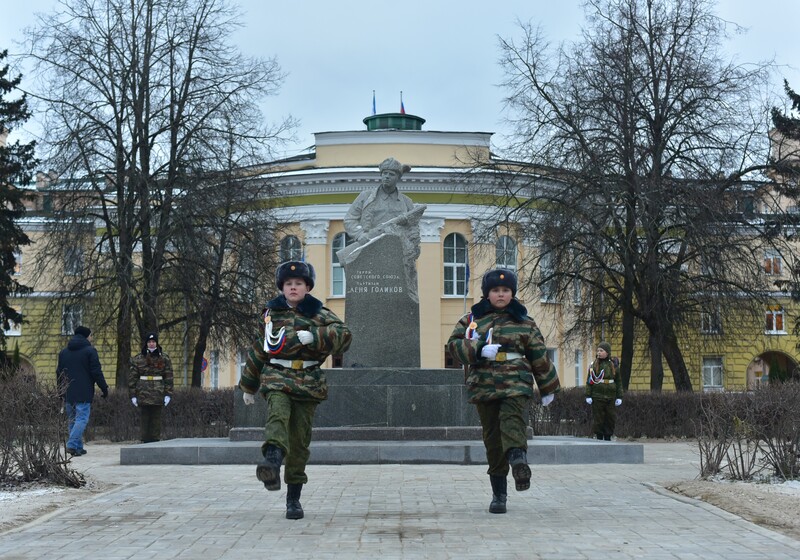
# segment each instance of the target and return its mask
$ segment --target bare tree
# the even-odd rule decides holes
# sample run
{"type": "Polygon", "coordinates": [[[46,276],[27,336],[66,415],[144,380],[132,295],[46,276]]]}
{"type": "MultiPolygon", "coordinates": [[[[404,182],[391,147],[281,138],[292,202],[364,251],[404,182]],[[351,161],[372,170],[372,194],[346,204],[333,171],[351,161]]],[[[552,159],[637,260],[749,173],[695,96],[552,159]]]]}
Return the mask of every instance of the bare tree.
{"type": "Polygon", "coordinates": [[[170,264],[170,243],[174,235],[173,213],[177,203],[192,195],[191,170],[198,160],[208,156],[209,138],[234,133],[238,145],[265,151],[293,127],[290,119],[271,126],[247,126],[232,132],[228,126],[229,115],[237,111],[247,123],[260,122],[257,103],[263,96],[275,93],[284,77],[276,61],[242,57],[231,44],[230,36],[239,24],[239,14],[224,0],[76,0],[62,3],[59,12],[41,19],[30,35],[31,45],[28,56],[35,62],[40,82],[34,94],[44,111],[45,149],[50,166],[63,178],[56,184],[59,216],[52,234],[50,255],[65,255],[64,242],[82,239],[83,263],[79,274],[61,286],[71,297],[102,294],[114,301],[92,306],[96,322],[117,325],[117,386],[125,382],[134,323],[140,332],[156,329],[165,310],[161,297],[162,280],[170,264]],[[82,238],[74,234],[72,225],[85,227],[82,238]]]}
{"type": "MultiPolygon", "coordinates": [[[[780,231],[781,211],[759,172],[766,166],[766,111],[760,97],[766,87],[768,65],[746,66],[724,61],[718,51],[725,36],[725,22],[714,16],[707,0],[606,0],[586,2],[587,24],[580,41],[551,50],[540,30],[522,24],[522,40],[501,39],[507,106],[516,131],[513,152],[522,164],[506,184],[506,204],[495,214],[495,224],[512,220],[526,224],[525,234],[540,250],[524,265],[537,271],[532,277],[554,299],[564,300],[576,284],[587,296],[578,304],[574,329],[595,330],[603,324],[622,332],[622,373],[628,386],[637,324],[646,327],[651,358],[651,389],[662,388],[662,356],[667,361],[677,390],[693,390],[679,341],[681,332],[691,327],[698,332],[699,317],[724,322],[726,313],[754,314],[770,296],[763,274],[763,254],[767,248],[785,253],[790,250],[780,231]]],[[[731,326],[742,322],[730,316],[731,326]]]]}
{"type": "MultiPolygon", "coordinates": [[[[166,328],[183,322],[192,336],[191,387],[201,387],[202,362],[209,341],[216,341],[218,347],[239,348],[252,344],[253,328],[252,321],[268,298],[273,283],[263,281],[274,274],[277,256],[275,240],[280,227],[272,212],[273,188],[270,182],[258,177],[248,177],[248,169],[242,167],[243,162],[252,159],[252,155],[240,153],[237,144],[237,135],[233,130],[233,123],[229,123],[229,133],[219,137],[203,153],[216,154],[218,158],[211,171],[202,170],[211,161],[209,157],[200,159],[193,176],[197,178],[187,201],[175,209],[172,254],[174,262],[162,286],[174,309],[184,309],[185,316],[176,315],[162,326],[166,328]]],[[[237,116],[236,129],[246,125],[237,116]]]]}

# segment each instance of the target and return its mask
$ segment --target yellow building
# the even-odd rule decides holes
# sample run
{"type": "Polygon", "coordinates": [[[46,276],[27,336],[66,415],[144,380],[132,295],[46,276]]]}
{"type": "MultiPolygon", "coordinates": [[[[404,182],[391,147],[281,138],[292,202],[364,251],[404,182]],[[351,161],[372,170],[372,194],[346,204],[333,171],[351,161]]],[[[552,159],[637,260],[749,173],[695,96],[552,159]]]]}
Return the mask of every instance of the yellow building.
{"type": "MultiPolygon", "coordinates": [[[[378,164],[390,156],[411,167],[397,185],[415,203],[428,205],[420,223],[421,253],[417,263],[420,304],[420,361],[423,368],[455,367],[444,347],[455,323],[480,297],[480,278],[485,271],[500,265],[515,269],[535,247],[519,242],[513,227],[482,234],[480,240],[493,239],[491,243],[475,243],[476,233],[489,227],[480,217],[491,200],[466,187],[468,174],[475,162],[492,163],[491,133],[426,131],[423,118],[404,114],[382,114],[365,118],[366,129],[316,133],[314,147],[305,154],[246,170],[248,181],[269,180],[278,191],[277,220],[286,225],[285,236],[276,242],[281,261],[302,258],[314,265],[318,277],[313,294],[345,320],[345,277],[335,253],[346,244],[343,219],[352,201],[364,190],[378,186],[378,164]]],[[[789,329],[791,307],[786,296],[786,308],[765,310],[766,330],[757,325],[718,326],[711,317],[698,317],[697,329],[686,331],[685,357],[694,389],[736,389],[755,386],[775,363],[791,373],[797,367],[797,338],[789,329]]],[[[30,323],[9,332],[9,349],[18,344],[24,365],[39,375],[52,375],[58,350],[65,345],[72,328],[82,320],[78,310],[63,308],[60,317],[44,317],[45,304],[53,289],[38,279],[32,295],[16,300],[30,323]],[[47,336],[32,336],[44,323],[47,336]]],[[[583,384],[600,335],[610,336],[617,354],[620,346],[612,331],[566,344],[563,337],[572,311],[570,302],[545,301],[537,287],[517,294],[540,326],[564,388],[583,384]]],[[[207,353],[203,381],[204,387],[228,387],[236,384],[244,362],[244,349],[212,346],[207,353]]],[[[188,384],[190,353],[179,336],[162,333],[162,344],[173,360],[177,385],[188,384]]],[[[638,337],[630,389],[649,389],[649,364],[646,332],[638,337]]],[[[36,236],[42,235],[44,218],[26,218],[22,224],[35,242],[22,250],[20,271],[23,283],[33,280],[27,277],[27,264],[37,258],[36,236]]],[[[107,372],[114,368],[113,334],[98,332],[94,338],[107,372]]],[[[767,273],[777,272],[776,279],[785,277],[775,255],[764,255],[767,273]]],[[[672,387],[669,370],[665,367],[664,388],[672,387]]],[[[522,280],[533,271],[518,269],[522,280]]],[[[327,367],[337,367],[329,358],[327,367]]]]}

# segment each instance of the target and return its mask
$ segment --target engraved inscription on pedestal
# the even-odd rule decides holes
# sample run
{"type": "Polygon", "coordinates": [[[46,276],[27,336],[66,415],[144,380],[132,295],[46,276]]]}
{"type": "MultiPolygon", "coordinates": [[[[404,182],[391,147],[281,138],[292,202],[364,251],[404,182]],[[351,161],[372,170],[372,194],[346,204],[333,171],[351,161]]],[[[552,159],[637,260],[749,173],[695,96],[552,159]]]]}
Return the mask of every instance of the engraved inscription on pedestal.
{"type": "Polygon", "coordinates": [[[351,347],[344,357],[344,367],[420,367],[420,350],[419,305],[408,285],[403,254],[403,241],[398,235],[384,234],[359,247],[358,251],[343,262],[346,280],[345,320],[353,335],[351,347]]]}

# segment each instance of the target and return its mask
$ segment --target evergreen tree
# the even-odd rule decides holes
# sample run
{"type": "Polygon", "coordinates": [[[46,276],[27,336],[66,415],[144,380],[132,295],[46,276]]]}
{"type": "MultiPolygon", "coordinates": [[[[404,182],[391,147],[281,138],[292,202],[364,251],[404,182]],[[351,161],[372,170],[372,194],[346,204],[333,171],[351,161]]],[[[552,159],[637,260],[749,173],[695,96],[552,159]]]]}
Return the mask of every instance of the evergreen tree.
{"type": "MultiPolygon", "coordinates": [[[[8,98],[17,88],[21,80],[21,76],[9,77],[9,67],[6,61],[7,51],[0,51],[0,320],[4,329],[10,328],[10,322],[20,322],[22,318],[21,314],[9,305],[9,297],[27,291],[27,287],[21,285],[14,276],[16,261],[15,253],[21,246],[29,244],[30,240],[17,221],[25,212],[24,201],[31,196],[15,186],[30,183],[36,162],[34,155],[34,142],[22,144],[18,141],[11,144],[7,143],[8,134],[28,120],[30,116],[25,95],[8,98]]],[[[0,353],[5,349],[5,333],[0,329],[0,353]]]]}
{"type": "MultiPolygon", "coordinates": [[[[790,113],[784,113],[780,108],[772,108],[772,119],[775,130],[773,137],[773,151],[771,162],[774,172],[783,177],[782,183],[787,195],[800,199],[800,190],[796,187],[800,176],[800,118],[793,117],[790,113]]],[[[800,112],[800,94],[796,93],[789,85],[787,81],[784,81],[784,88],[790,102],[790,111],[800,112]]]]}

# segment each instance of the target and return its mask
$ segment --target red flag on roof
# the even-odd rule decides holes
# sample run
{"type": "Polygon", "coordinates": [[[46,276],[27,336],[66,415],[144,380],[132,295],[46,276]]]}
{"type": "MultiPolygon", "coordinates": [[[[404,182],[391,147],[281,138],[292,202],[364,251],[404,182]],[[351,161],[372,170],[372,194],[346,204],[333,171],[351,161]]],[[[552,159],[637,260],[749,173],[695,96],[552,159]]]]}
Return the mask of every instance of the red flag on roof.
{"type": "Polygon", "coordinates": [[[402,91],[400,92],[401,102],[400,113],[403,114],[405,114],[405,110],[402,97],[402,91]]]}

